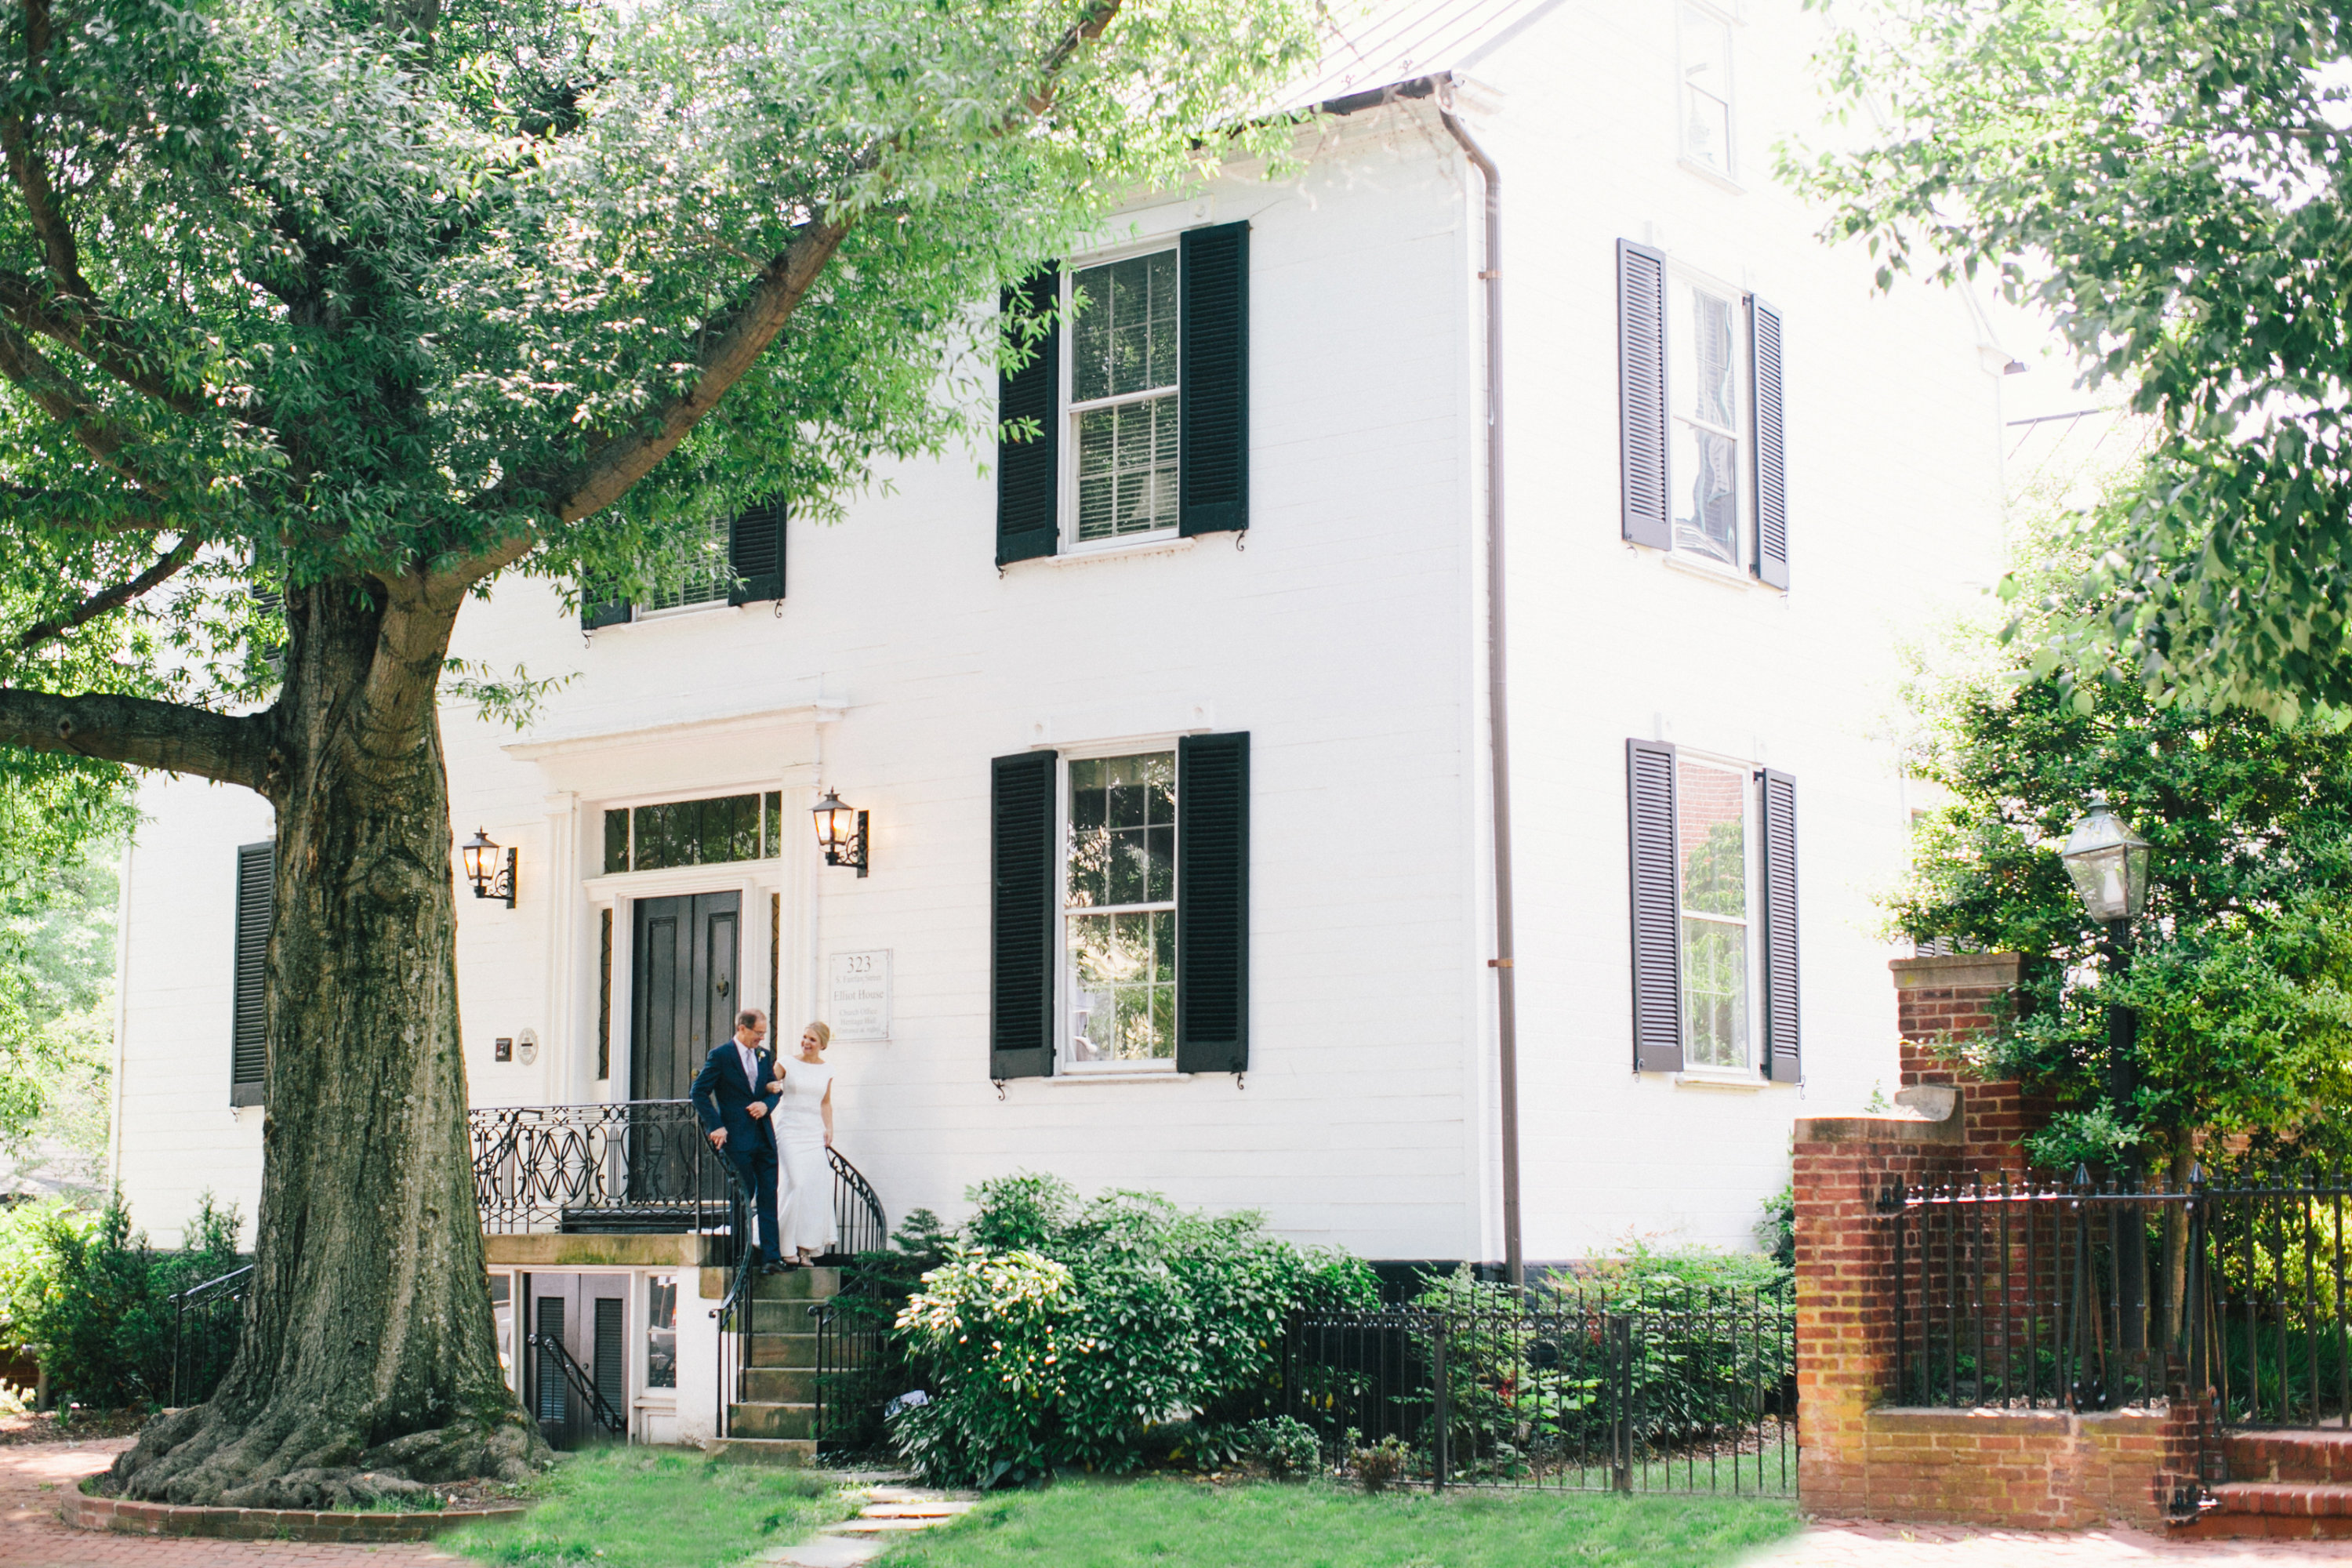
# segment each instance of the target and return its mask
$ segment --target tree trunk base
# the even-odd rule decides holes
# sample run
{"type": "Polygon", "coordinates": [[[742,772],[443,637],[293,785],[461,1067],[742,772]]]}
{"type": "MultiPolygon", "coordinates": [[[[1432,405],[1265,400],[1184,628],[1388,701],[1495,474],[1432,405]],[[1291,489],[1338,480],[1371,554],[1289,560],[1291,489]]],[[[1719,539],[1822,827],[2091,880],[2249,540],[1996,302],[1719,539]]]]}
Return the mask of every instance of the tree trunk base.
{"type": "Polygon", "coordinates": [[[317,1408],[299,1412],[268,1409],[241,1423],[207,1405],[170,1412],[148,1423],[134,1447],[119,1457],[102,1486],[109,1495],[184,1505],[306,1510],[348,1510],[425,1490],[434,1484],[466,1480],[525,1481],[551,1460],[551,1449],[517,1410],[488,1411],[480,1419],[409,1434],[371,1447],[350,1424],[317,1408]]]}

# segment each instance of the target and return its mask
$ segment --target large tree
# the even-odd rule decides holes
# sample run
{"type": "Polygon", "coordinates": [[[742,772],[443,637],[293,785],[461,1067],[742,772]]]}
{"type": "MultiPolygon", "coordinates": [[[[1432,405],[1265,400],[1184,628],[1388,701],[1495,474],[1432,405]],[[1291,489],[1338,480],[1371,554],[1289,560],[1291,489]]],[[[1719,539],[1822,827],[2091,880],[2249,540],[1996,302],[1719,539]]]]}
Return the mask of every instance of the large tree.
{"type": "Polygon", "coordinates": [[[266,1159],[254,1288],[238,1361],[209,1405],[154,1422],[113,1474],[130,1494],[184,1501],[305,1503],[373,1471],[422,1479],[519,1472],[538,1442],[497,1366],[469,1166],[455,989],[449,820],[436,702],[457,617],[504,572],[636,587],[735,508],[776,493],[822,511],[876,463],[987,430],[998,288],[1092,227],[1129,191],[1197,176],[1311,40],[1293,0],[670,0],[639,6],[535,0],[21,0],[0,21],[0,570],[27,606],[0,692],[0,743],[197,775],[255,790],[277,808],[276,927],[268,956],[266,1159]],[[136,601],[163,637],[156,659],[75,660],[76,634],[136,601]]]}
{"type": "Polygon", "coordinates": [[[2103,550],[2059,615],[2037,618],[2042,666],[2068,680],[2115,675],[2207,707],[2242,704],[2288,721],[2315,706],[2352,707],[2352,137],[2351,7],[2328,0],[1885,0],[1846,11],[1825,57],[1829,82],[1853,110],[1854,145],[1831,153],[1791,153],[1784,170],[1836,207],[1828,235],[1868,241],[1884,287],[1910,270],[1946,279],[1989,272],[2011,298],[2047,309],[2093,386],[2110,381],[2158,432],[2136,481],[2091,521],[2103,550]]]}

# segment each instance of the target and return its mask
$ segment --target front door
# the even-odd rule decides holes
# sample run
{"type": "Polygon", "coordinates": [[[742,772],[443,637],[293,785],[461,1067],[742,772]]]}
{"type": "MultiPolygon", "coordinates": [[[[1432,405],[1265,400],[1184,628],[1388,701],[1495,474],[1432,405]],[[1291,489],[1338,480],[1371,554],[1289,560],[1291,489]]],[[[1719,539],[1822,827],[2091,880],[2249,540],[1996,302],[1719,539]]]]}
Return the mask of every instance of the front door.
{"type": "Polygon", "coordinates": [[[735,1014],[743,1004],[738,987],[740,893],[732,891],[639,900],[635,904],[635,1014],[632,1040],[631,1100],[683,1100],[710,1048],[731,1035],[735,1014]]]}

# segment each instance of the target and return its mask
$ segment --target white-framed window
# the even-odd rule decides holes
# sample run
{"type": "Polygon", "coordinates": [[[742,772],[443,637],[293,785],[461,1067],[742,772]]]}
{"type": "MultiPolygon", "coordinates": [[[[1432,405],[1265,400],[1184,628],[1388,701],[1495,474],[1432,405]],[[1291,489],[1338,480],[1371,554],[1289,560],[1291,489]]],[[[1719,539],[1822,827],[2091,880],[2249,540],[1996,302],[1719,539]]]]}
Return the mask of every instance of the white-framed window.
{"type": "Polygon", "coordinates": [[[1742,405],[1744,398],[1743,294],[1694,273],[1670,267],[1667,279],[1667,377],[1670,414],[1667,467],[1673,551],[1738,570],[1747,564],[1742,405]]]}
{"type": "Polygon", "coordinates": [[[720,517],[702,533],[681,542],[669,571],[657,574],[658,585],[636,607],[639,616],[729,602],[739,580],[730,559],[732,519],[720,517]]]}
{"type": "Polygon", "coordinates": [[[1759,923],[1754,775],[1750,765],[1681,752],[1676,754],[1675,808],[1679,866],[1684,1060],[1693,1067],[1739,1069],[1750,1067],[1760,953],[1754,934],[1759,923]]]}
{"type": "Polygon", "coordinates": [[[1068,757],[1063,763],[1065,843],[1063,886],[1064,1066],[1074,1070],[1129,1070],[1172,1066],[1176,1052],[1177,756],[1171,748],[1113,755],[1068,757]]]}
{"type": "Polygon", "coordinates": [[[1682,156],[1725,177],[1735,177],[1733,110],[1733,26],[1729,20],[1712,6],[1685,1],[1679,6],[1679,113],[1682,156]]]}
{"type": "Polygon", "coordinates": [[[674,1274],[653,1274],[645,1277],[646,1314],[646,1365],[642,1387],[647,1390],[664,1389],[674,1391],[677,1388],[677,1314],[678,1277],[674,1274]]]}
{"type": "Polygon", "coordinates": [[[1172,245],[1068,268],[1064,275],[1064,307],[1072,312],[1065,333],[1062,405],[1066,422],[1061,511],[1064,549],[1175,532],[1179,521],[1180,345],[1179,249],[1172,245]]]}

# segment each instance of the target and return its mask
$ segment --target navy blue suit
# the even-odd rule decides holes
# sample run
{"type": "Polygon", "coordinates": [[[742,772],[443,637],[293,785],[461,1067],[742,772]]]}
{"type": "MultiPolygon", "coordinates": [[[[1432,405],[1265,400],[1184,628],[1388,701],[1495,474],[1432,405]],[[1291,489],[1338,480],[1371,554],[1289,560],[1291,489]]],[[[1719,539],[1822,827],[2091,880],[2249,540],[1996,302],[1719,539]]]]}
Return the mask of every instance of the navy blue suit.
{"type": "Polygon", "coordinates": [[[746,1081],[740,1047],[731,1037],[710,1052],[689,1089],[689,1100],[706,1133],[723,1128],[728,1135],[722,1152],[755,1197],[755,1245],[764,1262],[780,1260],[778,1213],[778,1163],[771,1120],[779,1097],[766,1092],[765,1085],[773,1079],[773,1058],[763,1048],[757,1052],[757,1081],[746,1081]],[[751,1118],[748,1109],[756,1102],[767,1107],[761,1119],[751,1118]]]}

